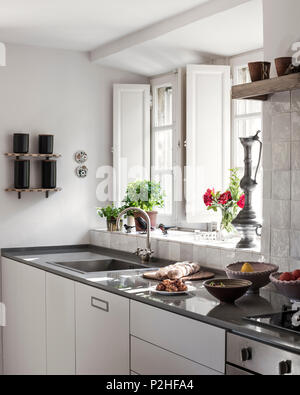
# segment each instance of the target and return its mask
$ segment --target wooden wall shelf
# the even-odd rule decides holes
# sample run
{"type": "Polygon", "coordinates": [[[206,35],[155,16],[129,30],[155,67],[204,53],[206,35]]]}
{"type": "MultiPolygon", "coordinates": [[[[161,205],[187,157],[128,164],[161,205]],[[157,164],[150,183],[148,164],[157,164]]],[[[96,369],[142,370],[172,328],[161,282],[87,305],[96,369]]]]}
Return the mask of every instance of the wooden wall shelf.
{"type": "Polygon", "coordinates": [[[268,100],[270,94],[271,94],[298,89],[300,89],[300,73],[297,73],[289,75],[266,80],[240,85],[232,86],[232,99],[262,100],[263,101],[268,100]]]}
{"type": "Polygon", "coordinates": [[[35,158],[39,159],[54,158],[59,158],[63,155],[59,154],[34,154],[30,153],[26,154],[8,153],[5,153],[5,156],[12,158],[21,158],[19,157],[26,158],[35,158]]]}
{"type": "Polygon", "coordinates": [[[12,188],[8,188],[4,190],[7,192],[17,192],[18,194],[18,199],[21,199],[21,194],[24,193],[33,193],[31,192],[38,193],[45,193],[47,199],[49,197],[49,193],[52,192],[58,192],[62,191],[62,188],[47,189],[39,188],[21,189],[12,188]]]}

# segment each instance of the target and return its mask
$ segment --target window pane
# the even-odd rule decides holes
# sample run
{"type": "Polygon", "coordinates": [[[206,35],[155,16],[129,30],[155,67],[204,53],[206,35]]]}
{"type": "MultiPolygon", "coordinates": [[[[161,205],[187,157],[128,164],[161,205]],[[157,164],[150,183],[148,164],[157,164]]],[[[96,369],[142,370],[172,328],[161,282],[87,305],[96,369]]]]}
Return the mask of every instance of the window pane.
{"type": "Polygon", "coordinates": [[[172,122],[173,117],[172,110],[173,95],[173,91],[171,86],[164,86],[155,88],[154,95],[155,120],[155,126],[158,127],[172,125],[173,121],[172,122]]]}
{"type": "Polygon", "coordinates": [[[154,157],[154,166],[156,170],[172,170],[172,129],[167,129],[169,130],[157,131],[154,132],[154,145],[153,149],[154,157]]]}
{"type": "Polygon", "coordinates": [[[157,210],[161,215],[167,215],[171,216],[172,215],[173,207],[173,175],[171,174],[164,174],[160,172],[157,172],[154,177],[153,177],[156,182],[160,182],[161,184],[162,189],[165,193],[166,194],[165,198],[164,196],[165,204],[164,208],[161,208],[157,210]]]}
{"type": "MultiPolygon", "coordinates": [[[[239,167],[244,167],[244,152],[243,147],[239,139],[241,137],[247,137],[254,136],[258,130],[261,130],[262,122],[261,118],[254,118],[250,119],[236,120],[236,135],[238,138],[234,139],[235,143],[236,161],[237,161],[236,166],[239,167]]],[[[253,150],[253,162],[254,164],[258,163],[259,153],[259,144],[255,144],[253,150]]]]}

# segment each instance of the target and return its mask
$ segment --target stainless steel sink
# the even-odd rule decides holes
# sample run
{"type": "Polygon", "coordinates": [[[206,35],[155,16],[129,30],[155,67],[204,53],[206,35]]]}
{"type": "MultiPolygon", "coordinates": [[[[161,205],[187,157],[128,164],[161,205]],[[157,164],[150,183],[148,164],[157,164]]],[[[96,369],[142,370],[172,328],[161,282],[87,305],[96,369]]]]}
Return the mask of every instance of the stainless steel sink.
{"type": "Polygon", "coordinates": [[[82,261],[60,262],[50,262],[53,264],[69,270],[75,271],[83,274],[88,273],[105,272],[127,270],[132,270],[143,269],[147,267],[136,263],[132,263],[111,258],[107,259],[97,260],[82,261]]]}

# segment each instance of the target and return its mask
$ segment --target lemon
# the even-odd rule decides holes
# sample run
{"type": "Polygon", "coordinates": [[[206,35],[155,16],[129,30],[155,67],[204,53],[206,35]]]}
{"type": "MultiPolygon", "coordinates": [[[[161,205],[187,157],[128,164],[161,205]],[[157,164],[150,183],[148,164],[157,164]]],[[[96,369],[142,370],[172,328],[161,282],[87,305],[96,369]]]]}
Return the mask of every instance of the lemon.
{"type": "Polygon", "coordinates": [[[250,273],[254,272],[254,270],[251,264],[247,263],[245,263],[242,268],[241,271],[243,273],[250,273]]]}

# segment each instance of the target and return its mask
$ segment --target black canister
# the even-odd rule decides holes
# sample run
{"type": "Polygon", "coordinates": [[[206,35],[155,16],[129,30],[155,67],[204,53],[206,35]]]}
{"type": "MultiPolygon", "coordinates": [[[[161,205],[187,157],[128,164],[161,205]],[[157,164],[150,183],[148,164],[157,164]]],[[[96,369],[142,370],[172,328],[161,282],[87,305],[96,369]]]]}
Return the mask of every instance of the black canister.
{"type": "Polygon", "coordinates": [[[15,160],[14,171],[14,180],[15,188],[18,189],[29,189],[30,187],[30,161],[28,160],[17,160],[16,162],[15,160]]]}
{"type": "Polygon", "coordinates": [[[47,189],[52,189],[56,188],[56,180],[57,174],[56,161],[50,160],[44,160],[46,161],[42,161],[42,188],[47,189]]]}
{"type": "Polygon", "coordinates": [[[54,136],[52,135],[39,135],[39,153],[42,154],[53,154],[54,144],[54,136]]]}
{"type": "Polygon", "coordinates": [[[14,153],[27,154],[29,151],[29,134],[21,133],[15,133],[13,136],[13,151],[14,153]]]}

